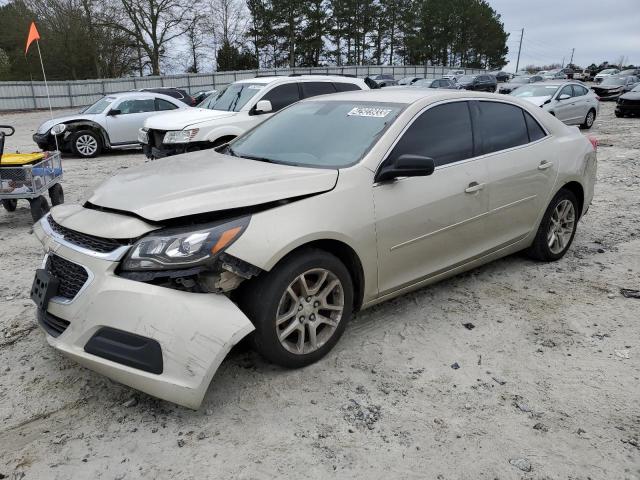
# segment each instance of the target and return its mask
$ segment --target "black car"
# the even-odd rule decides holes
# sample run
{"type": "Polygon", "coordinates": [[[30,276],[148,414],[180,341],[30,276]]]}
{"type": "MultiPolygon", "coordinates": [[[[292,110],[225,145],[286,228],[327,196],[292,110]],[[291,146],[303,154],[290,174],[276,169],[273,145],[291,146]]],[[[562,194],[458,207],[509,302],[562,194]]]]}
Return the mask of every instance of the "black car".
{"type": "Polygon", "coordinates": [[[495,79],[499,82],[508,82],[511,78],[512,75],[506,72],[502,71],[498,71],[490,73],[497,78],[495,79]]]}
{"type": "Polygon", "coordinates": [[[370,77],[366,77],[364,80],[369,88],[374,89],[398,85],[398,81],[390,74],[384,73],[370,77]]]}
{"type": "Polygon", "coordinates": [[[196,105],[200,104],[202,101],[210,95],[217,92],[217,90],[201,90],[191,95],[194,99],[196,105]]]}
{"type": "Polygon", "coordinates": [[[487,74],[482,74],[480,75],[465,75],[457,79],[457,84],[462,88],[468,90],[494,92],[497,90],[497,81],[495,76],[487,74]]]}
{"type": "Polygon", "coordinates": [[[508,94],[517,88],[525,84],[534,83],[544,81],[543,77],[539,75],[533,75],[531,76],[522,76],[514,77],[510,82],[502,84],[498,87],[498,92],[504,94],[508,94]]]}
{"type": "Polygon", "coordinates": [[[638,85],[629,92],[622,94],[617,100],[615,111],[616,117],[623,117],[627,115],[632,116],[640,116],[640,85],[638,85]]]}
{"type": "Polygon", "coordinates": [[[420,88],[435,88],[456,89],[460,88],[452,80],[445,78],[438,79],[421,79],[413,83],[411,87],[420,88]]]}
{"type": "Polygon", "coordinates": [[[159,93],[167,95],[177,99],[190,106],[195,106],[197,103],[195,99],[184,90],[178,88],[172,87],[160,87],[156,88],[145,88],[140,90],[155,93],[159,93]]]}
{"type": "Polygon", "coordinates": [[[599,96],[601,100],[615,99],[623,94],[632,90],[640,81],[639,77],[631,76],[613,75],[615,76],[606,77],[600,84],[592,87],[592,90],[599,96]]]}

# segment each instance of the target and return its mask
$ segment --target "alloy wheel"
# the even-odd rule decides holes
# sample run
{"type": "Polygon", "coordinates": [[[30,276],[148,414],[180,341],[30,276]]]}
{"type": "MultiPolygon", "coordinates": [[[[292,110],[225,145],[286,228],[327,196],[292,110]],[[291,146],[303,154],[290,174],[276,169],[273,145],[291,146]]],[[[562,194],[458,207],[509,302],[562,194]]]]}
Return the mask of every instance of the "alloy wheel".
{"type": "Polygon", "coordinates": [[[576,218],[574,206],[570,200],[565,199],[557,204],[550,218],[549,227],[547,235],[547,241],[550,251],[556,255],[562,252],[566,247],[570,241],[574,231],[576,218]]]}
{"type": "Polygon", "coordinates": [[[97,140],[92,136],[87,134],[79,136],[76,140],[75,145],[77,150],[81,155],[86,156],[92,156],[97,152],[98,146],[97,140]]]}
{"type": "Polygon", "coordinates": [[[297,355],[308,354],[321,348],[334,334],[343,316],[345,295],[342,283],[335,274],[325,268],[316,268],[307,271],[295,278],[286,289],[280,300],[276,314],[276,332],[281,345],[288,351],[297,355]]]}
{"type": "Polygon", "coordinates": [[[594,113],[593,111],[589,111],[588,115],[587,113],[586,123],[587,127],[591,127],[593,125],[594,121],[594,113]]]}

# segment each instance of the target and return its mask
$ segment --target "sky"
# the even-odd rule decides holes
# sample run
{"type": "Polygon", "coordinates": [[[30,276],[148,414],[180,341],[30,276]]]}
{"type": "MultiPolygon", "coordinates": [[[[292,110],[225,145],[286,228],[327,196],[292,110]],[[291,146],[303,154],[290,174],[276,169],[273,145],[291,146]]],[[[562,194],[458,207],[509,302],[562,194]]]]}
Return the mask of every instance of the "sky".
{"type": "Polygon", "coordinates": [[[515,71],[521,29],[525,28],[520,59],[520,67],[531,64],[539,65],[562,62],[565,56],[565,64],[569,63],[572,48],[575,48],[573,63],[583,67],[593,63],[597,65],[604,61],[617,62],[621,56],[628,57],[627,64],[640,65],[640,0],[488,0],[489,4],[501,15],[506,30],[510,35],[508,42],[509,49],[507,71],[515,71]]]}

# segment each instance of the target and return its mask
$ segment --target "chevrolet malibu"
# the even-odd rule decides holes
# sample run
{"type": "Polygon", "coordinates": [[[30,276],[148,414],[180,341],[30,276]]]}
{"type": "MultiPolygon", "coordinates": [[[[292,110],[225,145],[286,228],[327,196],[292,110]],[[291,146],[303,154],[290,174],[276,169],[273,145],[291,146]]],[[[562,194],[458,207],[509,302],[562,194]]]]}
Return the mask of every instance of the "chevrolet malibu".
{"type": "Polygon", "coordinates": [[[592,200],[596,168],[596,151],[588,139],[536,106],[513,97],[440,89],[382,89],[316,97],[296,103],[217,151],[199,151],[162,160],[121,173],[101,184],[83,205],[57,205],[33,229],[46,251],[42,267],[37,269],[31,294],[37,305],[37,317],[50,345],[93,370],[150,394],[194,409],[199,407],[216,370],[233,345],[249,334],[256,349],[268,360],[289,368],[303,367],[324,357],[335,346],[354,312],[523,249],[540,262],[560,260],[570,247],[578,224],[592,200]]]}

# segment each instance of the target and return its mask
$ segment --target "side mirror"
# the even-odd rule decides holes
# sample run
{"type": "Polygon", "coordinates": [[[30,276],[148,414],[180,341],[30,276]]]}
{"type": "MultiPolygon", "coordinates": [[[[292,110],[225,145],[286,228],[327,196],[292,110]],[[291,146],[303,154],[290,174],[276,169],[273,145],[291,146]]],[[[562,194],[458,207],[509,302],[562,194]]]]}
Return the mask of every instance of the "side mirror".
{"type": "Polygon", "coordinates": [[[375,182],[382,182],[392,180],[401,177],[428,176],[434,172],[435,168],[435,163],[432,158],[419,155],[409,154],[404,154],[389,162],[379,170],[375,178],[375,182]]]}
{"type": "Polygon", "coordinates": [[[572,98],[567,94],[563,94],[561,95],[556,99],[560,101],[570,99],[568,98],[572,98]]]}
{"type": "Polygon", "coordinates": [[[117,109],[111,109],[108,113],[107,115],[110,116],[116,116],[121,114],[122,113],[121,110],[117,109]]]}
{"type": "Polygon", "coordinates": [[[254,112],[257,114],[261,114],[268,113],[273,111],[272,103],[268,100],[259,100],[256,104],[254,108],[254,112]]]}

